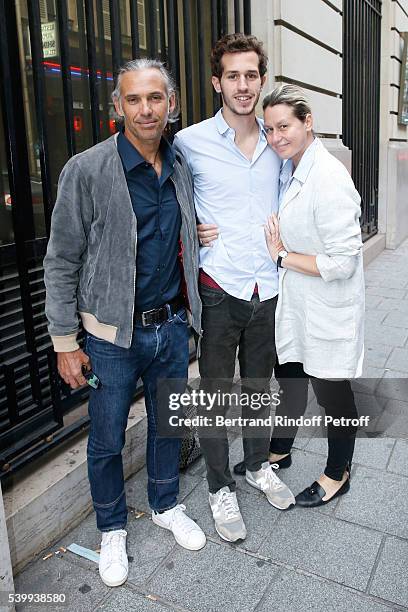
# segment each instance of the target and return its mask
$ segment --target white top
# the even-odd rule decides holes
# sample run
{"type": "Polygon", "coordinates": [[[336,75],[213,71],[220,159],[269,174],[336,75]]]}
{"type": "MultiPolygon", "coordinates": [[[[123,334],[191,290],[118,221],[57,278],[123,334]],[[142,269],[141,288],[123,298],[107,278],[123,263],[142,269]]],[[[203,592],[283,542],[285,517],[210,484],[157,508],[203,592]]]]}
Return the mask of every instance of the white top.
{"type": "Polygon", "coordinates": [[[278,273],[266,247],[264,228],[268,215],[278,210],[278,191],[280,159],[267,144],[262,121],[257,119],[259,126],[259,139],[252,160],[248,160],[235,144],[235,131],[225,122],[221,109],[214,117],[180,131],[175,136],[174,145],[185,157],[193,174],[196,214],[201,223],[217,224],[220,234],[211,247],[200,248],[200,265],[228,294],[241,299],[250,300],[257,282],[261,302],[278,294],[278,273]]]}
{"type": "Polygon", "coordinates": [[[316,261],[321,277],[315,277],[285,269],[281,270],[275,334],[279,363],[302,362],[306,373],[319,378],[352,378],[361,376],[364,348],[364,282],[361,233],[359,219],[361,212],[359,195],[346,168],[326,150],[319,139],[315,139],[305,152],[292,176],[292,161],[284,162],[280,179],[282,196],[279,211],[280,230],[282,241],[288,251],[308,255],[316,255],[316,261]]]}

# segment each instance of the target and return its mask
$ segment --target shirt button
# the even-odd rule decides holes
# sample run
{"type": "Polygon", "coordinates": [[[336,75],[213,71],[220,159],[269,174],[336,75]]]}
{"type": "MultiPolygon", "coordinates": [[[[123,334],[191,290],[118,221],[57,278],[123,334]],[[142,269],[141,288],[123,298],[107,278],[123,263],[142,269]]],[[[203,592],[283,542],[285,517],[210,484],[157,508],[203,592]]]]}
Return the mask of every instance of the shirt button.
{"type": "Polygon", "coordinates": [[[155,269],[159,272],[160,270],[160,266],[155,269]]]}

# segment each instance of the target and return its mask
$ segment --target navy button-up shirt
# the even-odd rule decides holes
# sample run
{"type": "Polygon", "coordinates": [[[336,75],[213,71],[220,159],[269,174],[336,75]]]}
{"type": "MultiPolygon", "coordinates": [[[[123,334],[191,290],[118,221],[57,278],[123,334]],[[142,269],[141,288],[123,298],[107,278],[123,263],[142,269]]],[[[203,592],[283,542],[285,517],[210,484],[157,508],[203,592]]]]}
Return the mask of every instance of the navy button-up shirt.
{"type": "Polygon", "coordinates": [[[170,178],[174,170],[175,155],[169,143],[163,137],[160,146],[160,151],[162,158],[162,172],[159,178],[151,164],[146,161],[121,130],[118,136],[117,145],[123,166],[132,204],[137,220],[137,237],[138,243],[136,263],[136,280],[135,309],[137,313],[161,306],[177,296],[180,291],[181,275],[178,259],[179,238],[181,226],[181,215],[173,183],[170,178]]]}

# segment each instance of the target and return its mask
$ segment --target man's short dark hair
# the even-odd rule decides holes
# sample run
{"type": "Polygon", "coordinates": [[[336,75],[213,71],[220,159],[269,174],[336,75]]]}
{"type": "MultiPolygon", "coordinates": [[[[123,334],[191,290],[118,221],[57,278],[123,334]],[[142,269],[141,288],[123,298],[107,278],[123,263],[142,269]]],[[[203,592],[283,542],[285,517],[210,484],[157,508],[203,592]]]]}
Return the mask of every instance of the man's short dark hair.
{"type": "Polygon", "coordinates": [[[231,53],[237,53],[254,51],[258,55],[259,61],[258,69],[261,77],[266,74],[268,58],[263,49],[263,43],[254,36],[240,33],[229,34],[224,36],[215,43],[211,53],[211,67],[212,75],[220,79],[223,73],[222,58],[224,54],[231,53]]]}

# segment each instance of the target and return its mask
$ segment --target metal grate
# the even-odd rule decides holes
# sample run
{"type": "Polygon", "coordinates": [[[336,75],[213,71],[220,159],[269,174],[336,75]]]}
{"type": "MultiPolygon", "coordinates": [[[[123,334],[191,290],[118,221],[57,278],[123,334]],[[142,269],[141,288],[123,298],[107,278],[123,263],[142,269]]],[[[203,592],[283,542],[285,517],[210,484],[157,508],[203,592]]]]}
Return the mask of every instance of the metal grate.
{"type": "Polygon", "coordinates": [[[344,0],[343,5],[343,143],[352,150],[352,177],[362,199],[362,209],[361,224],[364,241],[377,232],[378,212],[379,133],[380,107],[380,64],[381,42],[381,0],[344,0]]]}

